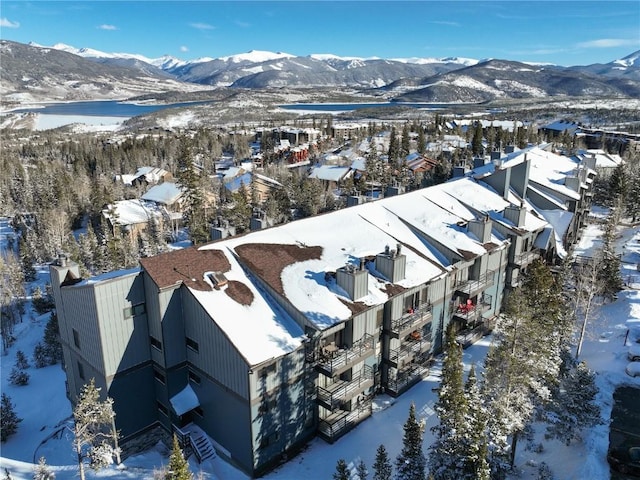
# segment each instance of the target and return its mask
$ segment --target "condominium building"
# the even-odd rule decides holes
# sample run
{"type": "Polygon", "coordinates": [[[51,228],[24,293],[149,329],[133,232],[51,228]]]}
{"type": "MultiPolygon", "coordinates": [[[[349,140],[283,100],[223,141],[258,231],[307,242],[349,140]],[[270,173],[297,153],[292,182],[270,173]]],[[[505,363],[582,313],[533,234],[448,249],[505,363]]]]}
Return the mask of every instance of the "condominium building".
{"type": "Polygon", "coordinates": [[[81,279],[78,266],[64,259],[51,266],[52,284],[60,326],[69,396],[73,400],[91,377],[114,401],[116,421],[125,449],[143,448],[163,436],[176,431],[186,448],[202,459],[212,450],[252,476],[259,476],[298,452],[315,435],[331,443],[372,415],[372,400],[378,392],[399,396],[425,376],[442,347],[445,329],[452,323],[465,346],[489,332],[500,310],[505,289],[516,287],[523,271],[536,256],[553,257],[559,254],[568,231],[552,221],[547,202],[539,209],[541,193],[565,217],[575,218],[588,193],[588,183],[567,181],[557,193],[539,178],[536,184],[528,177],[542,154],[530,150],[496,164],[490,163],[448,183],[241,235],[140,260],[140,268],[81,279]]]}

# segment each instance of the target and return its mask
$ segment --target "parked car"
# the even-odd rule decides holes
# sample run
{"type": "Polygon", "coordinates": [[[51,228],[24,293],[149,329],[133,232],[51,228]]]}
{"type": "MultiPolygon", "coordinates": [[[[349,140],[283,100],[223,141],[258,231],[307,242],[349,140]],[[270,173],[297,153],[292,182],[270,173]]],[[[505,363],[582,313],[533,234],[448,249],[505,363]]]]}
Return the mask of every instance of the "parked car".
{"type": "Polygon", "coordinates": [[[627,365],[627,366],[625,370],[628,375],[632,377],[636,377],[640,376],[640,362],[632,362],[627,365]]]}
{"type": "Polygon", "coordinates": [[[607,454],[607,460],[611,467],[612,468],[617,471],[624,474],[630,474],[636,476],[640,476],[640,446],[630,446],[626,445],[610,449],[607,454]]]}
{"type": "Polygon", "coordinates": [[[628,359],[633,362],[636,361],[640,361],[640,344],[636,343],[630,346],[628,353],[628,359]]]}

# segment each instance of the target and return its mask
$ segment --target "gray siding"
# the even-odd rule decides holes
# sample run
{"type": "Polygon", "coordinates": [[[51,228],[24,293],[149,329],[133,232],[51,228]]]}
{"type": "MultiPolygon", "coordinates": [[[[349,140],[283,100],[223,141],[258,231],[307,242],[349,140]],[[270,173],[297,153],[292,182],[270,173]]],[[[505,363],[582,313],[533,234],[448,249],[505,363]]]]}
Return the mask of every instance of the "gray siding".
{"type": "Polygon", "coordinates": [[[101,346],[104,357],[105,373],[107,377],[113,376],[117,372],[125,370],[150,360],[147,321],[146,314],[125,317],[125,309],[134,305],[144,304],[144,298],[143,279],[141,275],[120,277],[117,279],[97,284],[95,291],[95,299],[100,331],[101,346]]]}
{"type": "Polygon", "coordinates": [[[183,310],[185,329],[184,334],[177,332],[171,337],[171,344],[179,344],[171,349],[186,350],[187,360],[199,369],[206,372],[227,388],[231,390],[237,395],[248,400],[249,390],[249,384],[248,379],[250,366],[211,317],[190,293],[183,287],[183,310]],[[185,335],[199,343],[199,353],[185,347],[185,335]]]}

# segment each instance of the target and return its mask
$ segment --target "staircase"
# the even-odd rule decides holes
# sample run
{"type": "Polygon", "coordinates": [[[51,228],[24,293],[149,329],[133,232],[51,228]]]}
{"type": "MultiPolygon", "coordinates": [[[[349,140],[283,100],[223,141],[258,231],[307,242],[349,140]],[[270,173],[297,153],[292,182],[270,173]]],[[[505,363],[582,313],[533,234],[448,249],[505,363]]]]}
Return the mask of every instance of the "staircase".
{"type": "Polygon", "coordinates": [[[207,434],[196,425],[192,423],[182,428],[182,431],[190,437],[190,445],[199,463],[203,463],[203,462],[216,457],[216,452],[207,434]]]}

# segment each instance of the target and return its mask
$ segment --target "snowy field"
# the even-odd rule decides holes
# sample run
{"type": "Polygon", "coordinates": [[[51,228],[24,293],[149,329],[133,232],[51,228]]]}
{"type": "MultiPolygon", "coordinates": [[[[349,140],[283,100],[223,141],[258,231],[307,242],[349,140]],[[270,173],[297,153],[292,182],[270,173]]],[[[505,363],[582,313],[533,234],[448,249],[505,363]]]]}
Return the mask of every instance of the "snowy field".
{"type": "MultiPolygon", "coordinates": [[[[21,350],[30,357],[37,342],[41,340],[48,315],[36,317],[29,307],[23,321],[15,327],[17,341],[1,359],[1,387],[12,399],[18,416],[24,419],[19,425],[18,432],[1,445],[0,475],[8,469],[13,480],[32,479],[33,465],[43,455],[59,480],[70,480],[78,477],[70,442],[69,419],[72,411],[65,395],[65,377],[59,365],[38,369],[28,368],[31,379],[28,386],[18,387],[9,384],[8,377],[15,360],[16,351],[21,350]]],[[[618,385],[634,385],[640,387],[640,378],[631,378],[624,373],[628,346],[623,345],[629,319],[640,321],[640,293],[633,288],[620,292],[616,301],[603,307],[589,326],[581,358],[597,373],[597,383],[600,389],[598,400],[602,409],[603,424],[584,432],[583,440],[567,447],[556,441],[534,440],[545,445],[542,452],[534,453],[523,440],[519,445],[516,462],[518,471],[512,478],[537,479],[538,465],[543,462],[550,466],[556,480],[609,479],[610,475],[606,459],[609,417],[611,412],[613,392],[618,385]]],[[[271,480],[332,479],[337,460],[343,458],[353,469],[361,458],[371,471],[378,445],[384,444],[392,461],[402,448],[403,427],[411,402],[415,403],[418,417],[426,421],[425,452],[432,440],[430,429],[437,421],[433,408],[437,398],[433,390],[438,385],[440,366],[436,364],[431,375],[397,399],[381,395],[375,399],[374,415],[331,446],[318,438],[313,440],[302,453],[264,478],[271,480]]],[[[111,468],[98,473],[89,472],[88,478],[133,479],[153,479],[153,471],[168,462],[168,450],[160,445],[144,454],[126,459],[121,469],[111,468]]],[[[623,262],[623,278],[637,277],[637,266],[640,261],[640,227],[627,227],[620,230],[619,252],[623,262]]],[[[191,460],[192,471],[201,473],[204,480],[247,480],[247,476],[218,458],[199,465],[191,460]]],[[[463,351],[466,371],[474,364],[481,365],[491,342],[490,336],[463,351]]],[[[600,226],[595,224],[585,230],[576,249],[576,254],[588,256],[599,243],[600,226]]],[[[5,221],[0,221],[0,247],[4,249],[11,234],[5,221]]],[[[44,285],[49,279],[45,267],[39,270],[37,283],[44,285]]]]}

